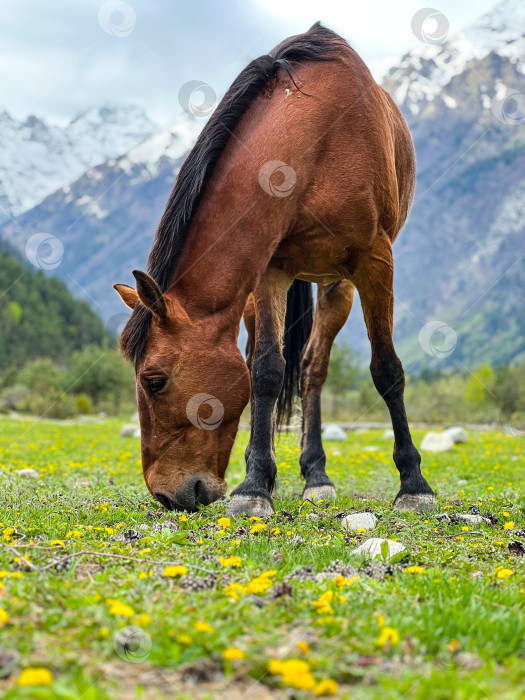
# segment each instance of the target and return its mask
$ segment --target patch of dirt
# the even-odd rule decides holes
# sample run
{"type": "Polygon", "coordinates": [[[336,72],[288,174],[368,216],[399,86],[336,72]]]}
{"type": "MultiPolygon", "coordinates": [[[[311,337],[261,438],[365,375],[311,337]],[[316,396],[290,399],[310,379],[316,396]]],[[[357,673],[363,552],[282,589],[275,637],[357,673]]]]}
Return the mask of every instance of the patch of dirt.
{"type": "Polygon", "coordinates": [[[182,695],[197,700],[213,698],[215,700],[285,700],[292,700],[294,692],[284,689],[271,689],[251,677],[240,678],[233,676],[224,678],[222,666],[207,660],[201,660],[194,663],[179,671],[165,667],[155,666],[146,662],[134,664],[124,663],[104,663],[100,668],[107,681],[118,685],[114,697],[118,700],[128,700],[135,695],[137,686],[141,686],[143,700],[157,700],[182,695]]]}
{"type": "Polygon", "coordinates": [[[520,540],[515,540],[508,543],[508,549],[510,554],[516,556],[521,557],[525,555],[525,546],[520,540]]]}

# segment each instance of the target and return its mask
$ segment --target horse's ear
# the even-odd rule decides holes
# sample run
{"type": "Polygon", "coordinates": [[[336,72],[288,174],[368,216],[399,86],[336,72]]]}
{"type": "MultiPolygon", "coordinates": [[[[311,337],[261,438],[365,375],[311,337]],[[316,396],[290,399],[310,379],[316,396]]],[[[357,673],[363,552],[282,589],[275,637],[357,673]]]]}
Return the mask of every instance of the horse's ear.
{"type": "Polygon", "coordinates": [[[160,288],[154,279],[144,272],[135,269],[132,273],[136,280],[137,293],[140,301],[154,313],[158,318],[163,319],[167,318],[167,310],[166,301],[160,288]]]}
{"type": "Polygon", "coordinates": [[[127,285],[123,284],[114,284],[113,287],[119,294],[121,298],[124,302],[129,308],[134,309],[136,305],[139,301],[139,297],[137,291],[131,287],[127,285]]]}

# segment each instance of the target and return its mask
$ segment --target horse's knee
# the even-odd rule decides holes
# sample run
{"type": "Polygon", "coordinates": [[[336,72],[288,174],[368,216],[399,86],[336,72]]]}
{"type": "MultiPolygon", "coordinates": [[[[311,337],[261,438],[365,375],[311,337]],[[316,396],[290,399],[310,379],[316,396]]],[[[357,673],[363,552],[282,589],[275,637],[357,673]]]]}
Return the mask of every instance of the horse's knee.
{"type": "Polygon", "coordinates": [[[285,371],[285,361],[280,349],[276,347],[265,352],[255,354],[253,358],[252,371],[252,385],[254,393],[258,396],[267,396],[271,398],[277,398],[281,390],[284,381],[285,371]]]}
{"type": "Polygon", "coordinates": [[[401,362],[393,349],[377,353],[373,353],[370,369],[373,381],[376,388],[379,393],[383,398],[387,398],[389,394],[394,396],[403,392],[405,383],[405,377],[403,367],[401,362]]]}

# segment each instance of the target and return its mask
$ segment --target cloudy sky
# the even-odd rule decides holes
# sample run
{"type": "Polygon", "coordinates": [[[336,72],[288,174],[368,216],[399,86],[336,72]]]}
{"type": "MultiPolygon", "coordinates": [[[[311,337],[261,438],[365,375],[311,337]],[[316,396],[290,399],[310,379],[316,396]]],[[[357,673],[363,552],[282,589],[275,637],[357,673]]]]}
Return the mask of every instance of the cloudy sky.
{"type": "MultiPolygon", "coordinates": [[[[43,0],[17,0],[3,5],[0,14],[0,107],[19,119],[33,113],[56,123],[64,123],[80,111],[108,102],[123,102],[141,105],[156,122],[164,124],[181,111],[178,102],[178,90],[188,80],[200,80],[209,83],[220,96],[248,60],[268,51],[286,36],[304,31],[318,19],[344,36],[365,59],[376,75],[399,56],[419,44],[411,29],[411,19],[415,12],[426,5],[412,0],[128,0],[43,0]]],[[[496,4],[495,0],[432,0],[432,7],[447,15],[451,34],[459,30],[496,4]]]]}

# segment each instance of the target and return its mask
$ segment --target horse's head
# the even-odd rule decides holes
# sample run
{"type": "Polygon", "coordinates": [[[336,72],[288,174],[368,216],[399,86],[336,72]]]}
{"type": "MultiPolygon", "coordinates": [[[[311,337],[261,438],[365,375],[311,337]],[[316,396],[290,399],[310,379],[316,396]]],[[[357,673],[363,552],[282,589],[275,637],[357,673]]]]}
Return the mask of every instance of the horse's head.
{"type": "Polygon", "coordinates": [[[141,450],[144,476],[148,488],[154,497],[169,509],[196,510],[197,502],[206,505],[223,496],[227,487],[224,477],[241,414],[249,399],[250,391],[249,373],[231,329],[222,328],[217,319],[191,319],[173,293],[163,294],[154,280],[145,273],[135,271],[136,289],[120,284],[114,286],[123,300],[132,310],[143,304],[151,311],[151,320],[144,353],[136,360],[136,390],[141,431],[141,450]]]}

